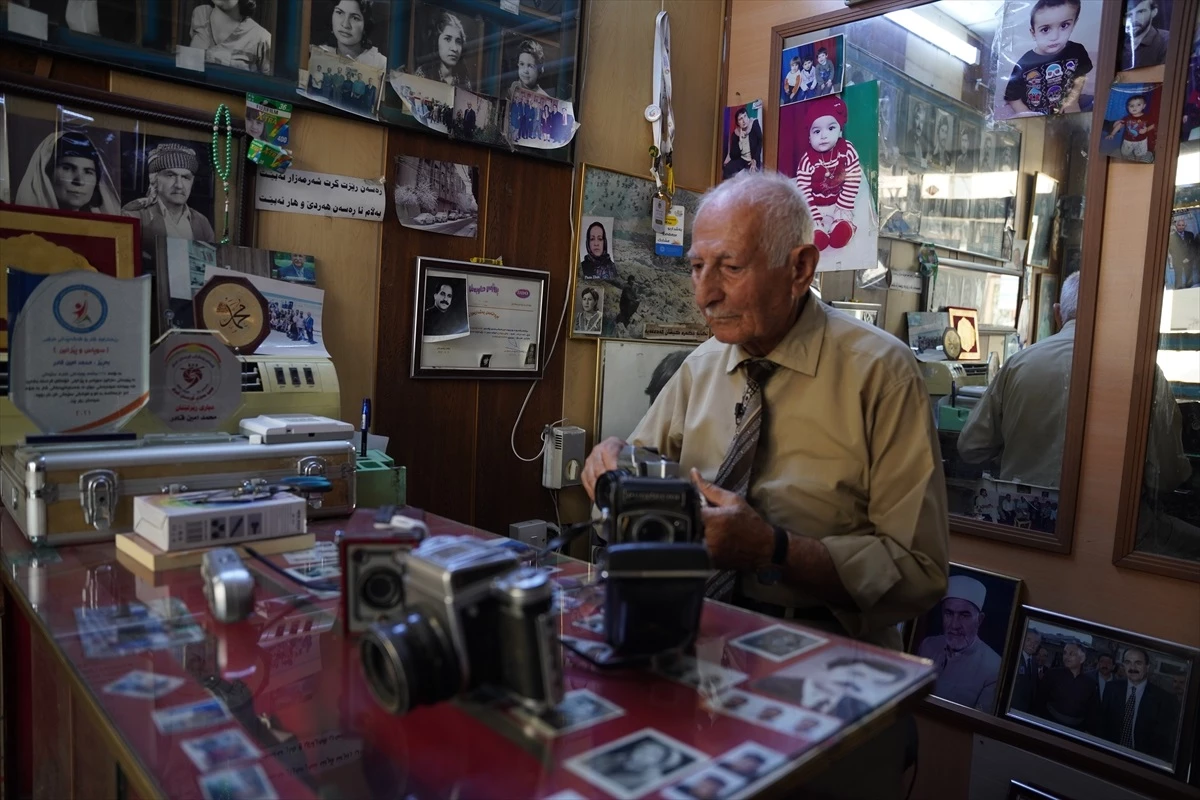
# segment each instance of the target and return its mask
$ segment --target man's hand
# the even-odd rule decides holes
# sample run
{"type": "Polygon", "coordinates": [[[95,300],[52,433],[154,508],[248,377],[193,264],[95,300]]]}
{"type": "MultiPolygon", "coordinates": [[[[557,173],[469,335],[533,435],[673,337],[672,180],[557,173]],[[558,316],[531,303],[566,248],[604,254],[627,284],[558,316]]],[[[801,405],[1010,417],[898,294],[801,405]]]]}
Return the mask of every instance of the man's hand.
{"type": "Polygon", "coordinates": [[[618,465],[618,458],[621,451],[628,444],[623,440],[617,437],[610,437],[595,446],[586,460],[581,478],[582,484],[590,499],[594,501],[594,490],[597,479],[606,472],[616,469],[618,465]]]}
{"type": "Polygon", "coordinates": [[[774,532],[772,526],[750,506],[742,496],[719,487],[703,478],[697,470],[692,469],[691,478],[700,493],[711,504],[702,510],[706,544],[715,567],[719,569],[752,570],[769,563],[774,547],[774,532]]]}

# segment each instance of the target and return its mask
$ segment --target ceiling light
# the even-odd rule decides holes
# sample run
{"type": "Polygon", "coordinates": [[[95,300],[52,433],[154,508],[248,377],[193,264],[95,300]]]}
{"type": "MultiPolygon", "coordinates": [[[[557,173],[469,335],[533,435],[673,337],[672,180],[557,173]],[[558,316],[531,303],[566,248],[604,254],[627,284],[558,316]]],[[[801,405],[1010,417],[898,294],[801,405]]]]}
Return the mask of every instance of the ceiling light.
{"type": "Polygon", "coordinates": [[[951,32],[910,9],[888,12],[885,17],[919,37],[970,65],[978,62],[979,50],[951,32]]]}

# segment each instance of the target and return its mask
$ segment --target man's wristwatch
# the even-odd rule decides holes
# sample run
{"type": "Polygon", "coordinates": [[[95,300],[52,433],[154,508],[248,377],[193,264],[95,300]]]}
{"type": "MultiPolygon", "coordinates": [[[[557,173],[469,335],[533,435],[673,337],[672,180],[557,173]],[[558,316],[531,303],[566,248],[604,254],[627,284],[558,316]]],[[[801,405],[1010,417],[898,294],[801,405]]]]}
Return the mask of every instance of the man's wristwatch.
{"type": "Polygon", "coordinates": [[[770,585],[778,582],[782,576],[782,568],[786,564],[789,540],[788,532],[783,528],[777,525],[773,527],[774,537],[774,548],[769,566],[759,568],[757,575],[758,581],[762,584],[770,585]]]}

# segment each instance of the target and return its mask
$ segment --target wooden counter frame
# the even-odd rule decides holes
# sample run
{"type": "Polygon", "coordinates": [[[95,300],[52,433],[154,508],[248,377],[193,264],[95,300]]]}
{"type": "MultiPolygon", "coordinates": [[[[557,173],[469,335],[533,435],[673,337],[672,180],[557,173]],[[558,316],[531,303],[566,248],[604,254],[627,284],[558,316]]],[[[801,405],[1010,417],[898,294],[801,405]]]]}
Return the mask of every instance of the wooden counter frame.
{"type": "MultiPolygon", "coordinates": [[[[1163,221],[1157,230],[1152,227],[1147,243],[1134,352],[1134,369],[1130,386],[1131,403],[1127,423],[1127,446],[1121,469],[1121,487],[1113,552],[1113,564],[1180,579],[1200,582],[1200,563],[1182,558],[1136,551],[1136,542],[1152,403],[1162,304],[1165,292],[1164,276],[1170,237],[1169,221],[1173,212],[1179,143],[1174,135],[1161,137],[1156,151],[1148,219],[1163,221]]],[[[1193,3],[1175,3],[1169,30],[1187,31],[1189,35],[1176,35],[1170,39],[1163,77],[1163,92],[1160,104],[1159,130],[1172,132],[1180,130],[1193,40],[1190,34],[1195,28],[1200,9],[1193,3]]]]}
{"type": "MultiPolygon", "coordinates": [[[[1059,494],[1059,514],[1055,534],[1049,535],[950,514],[950,532],[976,536],[1056,553],[1068,554],[1072,548],[1079,486],[1099,282],[1100,248],[1105,212],[1109,159],[1099,155],[1104,111],[1118,56],[1118,37],[1114,35],[1101,40],[1097,61],[1097,76],[1090,137],[1087,176],[1079,300],[1059,494]]],[[[771,75],[779,75],[781,54],[787,38],[871,18],[893,11],[927,4],[934,0],[867,0],[841,10],[773,27],[770,33],[771,75]]],[[[1117,31],[1121,26],[1122,8],[1121,3],[1104,3],[1101,22],[1101,31],[1117,31]]],[[[764,131],[764,161],[769,164],[777,154],[778,130],[774,127],[764,131]]],[[[778,120],[779,100],[775,92],[767,92],[765,118],[778,120]]]]}

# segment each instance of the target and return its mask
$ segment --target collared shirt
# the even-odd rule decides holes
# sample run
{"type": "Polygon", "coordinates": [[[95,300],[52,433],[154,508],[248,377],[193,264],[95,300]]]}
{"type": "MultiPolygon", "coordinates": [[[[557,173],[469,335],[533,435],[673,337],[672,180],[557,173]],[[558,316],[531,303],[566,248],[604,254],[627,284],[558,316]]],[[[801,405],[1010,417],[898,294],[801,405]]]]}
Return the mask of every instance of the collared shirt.
{"type": "Polygon", "coordinates": [[[925,638],[918,647],[917,655],[933,660],[938,670],[938,677],[935,688],[936,695],[952,702],[989,713],[993,711],[996,687],[1002,659],[989,645],[977,638],[967,647],[959,651],[950,650],[944,635],[925,638]]]}
{"type": "Polygon", "coordinates": [[[1169,41],[1168,32],[1150,26],[1139,42],[1127,36],[1122,36],[1122,49],[1119,69],[1132,69],[1164,64],[1169,41]]]}
{"type": "MultiPolygon", "coordinates": [[[[857,609],[831,609],[850,634],[890,647],[901,646],[896,624],[924,613],[943,596],[947,578],[948,523],[944,477],[924,383],[910,351],[897,339],[809,296],[796,324],[767,358],[780,366],[765,386],[766,422],[747,499],[767,520],[797,535],[821,539],[857,609]]],[[[695,466],[709,481],[714,478],[735,436],[735,406],[741,401],[747,380],[739,365],[750,356],[741,346],[721,344],[714,337],[697,348],[670,380],[629,439],[631,443],[656,447],[685,471],[695,466]]],[[[753,600],[800,608],[822,606],[822,602],[798,585],[761,583],[753,573],[742,573],[739,590],[753,600]]]]}
{"type": "Polygon", "coordinates": [[[1075,321],[1071,319],[1058,333],[1019,352],[1008,359],[971,413],[958,438],[957,449],[963,460],[972,463],[984,463],[996,457],[1000,458],[1000,480],[1022,482],[1050,488],[1059,487],[1074,343],[1075,321]]]}
{"type": "Polygon", "coordinates": [[[176,218],[160,199],[158,203],[159,211],[162,215],[166,231],[166,236],[175,238],[194,239],[191,221],[191,208],[185,204],[182,213],[176,218]]]}
{"type": "Polygon", "coordinates": [[[1101,698],[1103,699],[1104,692],[1107,684],[1115,680],[1112,678],[1105,679],[1098,671],[1096,674],[1098,686],[1101,698]]]}

